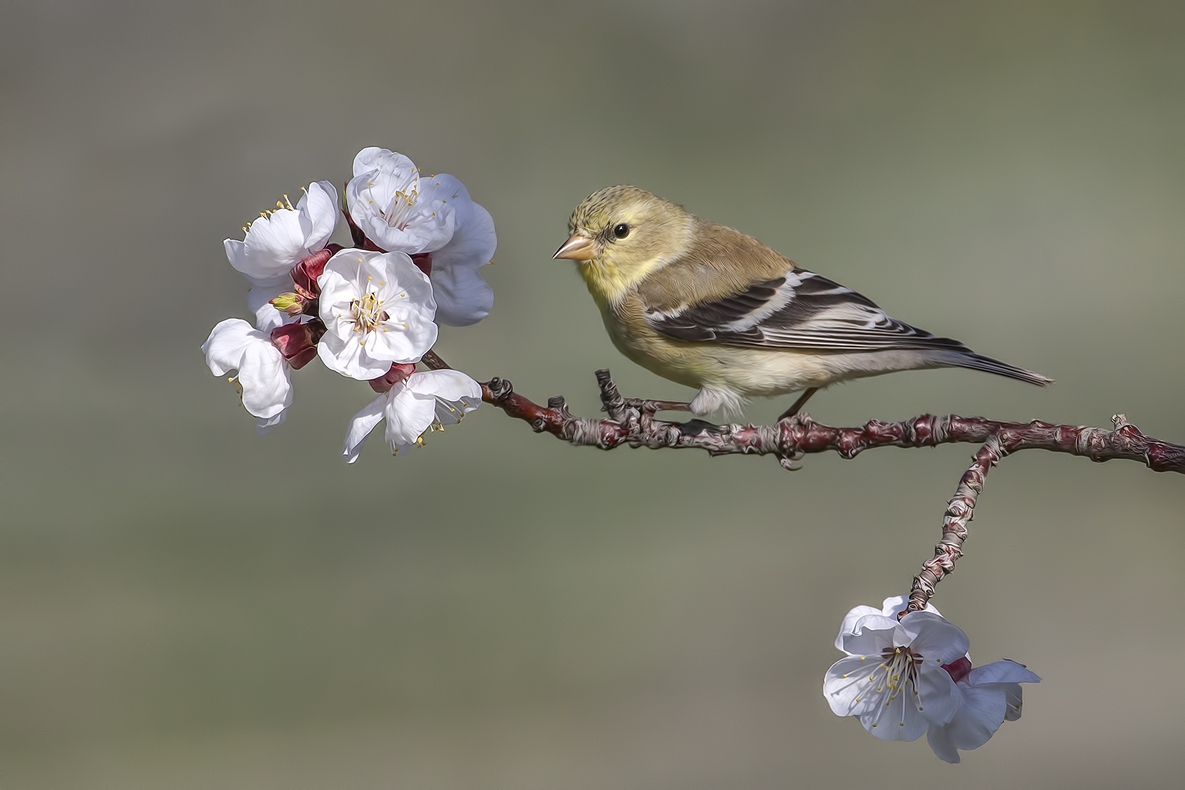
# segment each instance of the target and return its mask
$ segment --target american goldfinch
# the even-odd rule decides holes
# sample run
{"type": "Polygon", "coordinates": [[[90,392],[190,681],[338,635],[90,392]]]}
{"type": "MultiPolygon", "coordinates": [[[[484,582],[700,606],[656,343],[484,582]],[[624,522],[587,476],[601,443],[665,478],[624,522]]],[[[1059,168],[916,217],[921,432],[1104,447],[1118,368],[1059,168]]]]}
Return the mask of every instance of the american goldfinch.
{"type": "Polygon", "coordinates": [[[622,185],[596,191],[576,207],[569,221],[569,236],[553,257],[574,260],[599,309],[612,341],[625,356],[660,376],[700,390],[688,406],[699,417],[722,409],[735,415],[748,397],[803,392],[782,418],[795,414],[816,390],[837,382],[902,370],[944,367],[962,367],[994,373],[1038,385],[1052,383],[1047,377],[977,354],[956,340],[938,337],[893,318],[863,295],[807,270],[742,232],[695,217],[682,207],[635,187],[622,185]]]}

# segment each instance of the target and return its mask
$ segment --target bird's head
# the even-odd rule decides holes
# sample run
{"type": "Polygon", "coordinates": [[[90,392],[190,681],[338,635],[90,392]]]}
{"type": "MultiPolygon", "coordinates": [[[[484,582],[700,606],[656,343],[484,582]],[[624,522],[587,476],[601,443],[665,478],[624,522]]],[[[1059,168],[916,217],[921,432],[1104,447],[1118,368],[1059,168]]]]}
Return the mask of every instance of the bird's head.
{"type": "Polygon", "coordinates": [[[621,185],[602,189],[589,196],[576,207],[569,220],[570,237],[552,257],[577,261],[579,270],[594,295],[613,303],[648,274],[681,255],[691,242],[693,218],[683,208],[636,187],[621,185]]]}

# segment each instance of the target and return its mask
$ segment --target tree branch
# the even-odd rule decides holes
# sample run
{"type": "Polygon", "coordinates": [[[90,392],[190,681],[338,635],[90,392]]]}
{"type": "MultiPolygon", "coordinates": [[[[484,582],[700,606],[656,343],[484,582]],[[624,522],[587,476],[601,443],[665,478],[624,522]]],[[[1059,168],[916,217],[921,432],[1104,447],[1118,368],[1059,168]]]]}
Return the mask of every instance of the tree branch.
{"type": "MultiPolygon", "coordinates": [[[[789,471],[803,455],[833,451],[848,460],[867,449],[881,447],[932,447],[940,444],[972,443],[981,445],[970,468],[964,473],[944,515],[942,539],[913,581],[907,608],[898,616],[924,609],[939,582],[954,570],[989,469],[1016,451],[1037,449],[1085,457],[1097,462],[1117,459],[1139,461],[1153,471],[1185,473],[1185,447],[1145,436],[1121,414],[1113,416],[1114,430],[1040,422],[1014,423],[975,417],[921,415],[905,421],[886,423],[872,420],[857,428],[832,427],[816,423],[804,412],[771,425],[717,425],[696,419],[685,422],[669,422],[653,418],[657,411],[688,408],[683,403],[622,398],[607,369],[596,372],[605,419],[576,417],[569,412],[563,397],[552,397],[545,408],[514,392],[509,380],[495,378],[482,385],[483,399],[512,417],[528,422],[536,432],[546,432],[576,445],[610,450],[620,446],[703,450],[714,456],[734,454],[772,455],[789,471]]],[[[449,366],[431,351],[423,361],[435,370],[449,366]]]]}
{"type": "Polygon", "coordinates": [[[865,450],[880,447],[932,447],[940,444],[971,443],[982,445],[995,436],[1002,456],[1022,450],[1037,449],[1086,457],[1097,463],[1115,459],[1138,461],[1154,471],[1185,473],[1185,447],[1146,436],[1120,414],[1115,417],[1115,430],[1041,422],[1017,423],[973,417],[921,415],[901,422],[870,421],[859,427],[833,427],[816,423],[805,412],[771,425],[717,425],[696,419],[681,423],[654,419],[654,412],[685,404],[622,398],[607,370],[596,371],[603,407],[610,419],[574,417],[561,397],[552,397],[545,408],[514,392],[509,380],[495,378],[482,385],[484,400],[513,417],[528,422],[536,432],[546,432],[576,445],[610,450],[620,446],[703,450],[712,455],[747,454],[774,455],[785,468],[804,455],[832,451],[849,460],[865,450]]]}

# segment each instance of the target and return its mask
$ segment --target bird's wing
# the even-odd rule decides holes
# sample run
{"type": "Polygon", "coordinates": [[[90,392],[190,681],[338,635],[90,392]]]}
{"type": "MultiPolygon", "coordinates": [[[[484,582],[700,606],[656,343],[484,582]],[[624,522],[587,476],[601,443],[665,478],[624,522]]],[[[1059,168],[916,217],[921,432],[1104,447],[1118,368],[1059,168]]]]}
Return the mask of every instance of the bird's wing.
{"type": "Polygon", "coordinates": [[[722,298],[681,305],[671,309],[649,309],[645,311],[646,322],[656,331],[680,340],[756,348],[780,348],[845,353],[909,349],[934,349],[969,350],[956,340],[938,337],[890,317],[873,302],[859,293],[809,271],[793,267],[780,277],[751,284],[744,290],[722,298]]]}

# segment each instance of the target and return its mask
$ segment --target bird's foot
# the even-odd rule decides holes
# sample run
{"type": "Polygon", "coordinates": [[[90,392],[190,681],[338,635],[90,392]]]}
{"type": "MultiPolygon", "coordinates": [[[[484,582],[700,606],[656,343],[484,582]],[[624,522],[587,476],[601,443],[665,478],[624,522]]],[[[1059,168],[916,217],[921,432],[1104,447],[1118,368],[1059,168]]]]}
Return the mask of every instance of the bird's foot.
{"type": "Polygon", "coordinates": [[[652,418],[658,411],[690,411],[690,404],[683,402],[622,397],[608,370],[604,369],[595,371],[604,411],[608,413],[610,419],[616,422],[622,422],[632,416],[652,418]]]}

